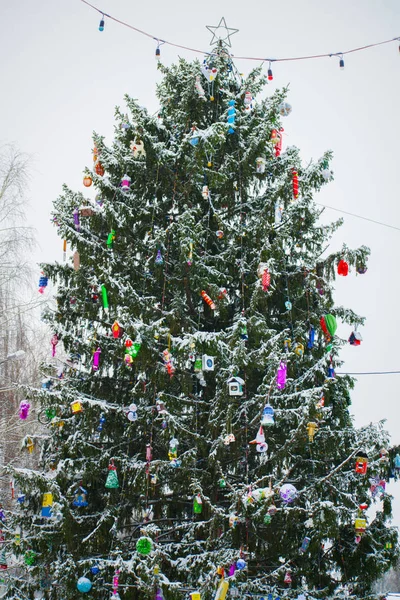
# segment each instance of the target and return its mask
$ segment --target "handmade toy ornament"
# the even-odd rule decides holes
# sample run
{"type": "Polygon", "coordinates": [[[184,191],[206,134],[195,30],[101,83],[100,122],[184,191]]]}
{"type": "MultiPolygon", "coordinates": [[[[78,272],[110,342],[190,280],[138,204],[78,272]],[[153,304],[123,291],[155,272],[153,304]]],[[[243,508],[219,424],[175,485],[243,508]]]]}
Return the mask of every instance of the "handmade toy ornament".
{"type": "Polygon", "coordinates": [[[91,590],[92,586],[92,582],[87,578],[85,577],[80,577],[77,582],[77,587],[78,591],[83,593],[87,593],[91,590]]]}
{"type": "Polygon", "coordinates": [[[271,135],[270,140],[274,146],[274,149],[275,157],[279,157],[281,153],[282,149],[282,143],[283,139],[282,132],[284,131],[283,128],[280,128],[279,131],[276,129],[271,130],[271,135]]]}
{"type": "Polygon", "coordinates": [[[308,339],[307,346],[308,349],[312,349],[314,347],[315,341],[315,330],[313,326],[310,326],[308,339]]]}
{"type": "Polygon", "coordinates": [[[102,296],[103,304],[103,308],[107,311],[109,307],[107,290],[104,284],[102,284],[101,287],[102,296]]]}
{"type": "Polygon", "coordinates": [[[203,185],[202,190],[202,197],[207,200],[208,199],[210,198],[209,187],[207,185],[203,185]]]}
{"type": "Polygon", "coordinates": [[[102,164],[98,161],[97,161],[94,166],[95,173],[100,176],[104,176],[105,170],[102,164]]]}
{"type": "Polygon", "coordinates": [[[317,423],[313,422],[309,422],[307,425],[307,432],[310,444],[311,443],[312,443],[314,439],[315,434],[318,427],[317,423]]]}
{"type": "Polygon", "coordinates": [[[296,487],[291,484],[284,484],[280,489],[279,493],[281,498],[284,502],[289,503],[293,502],[296,498],[298,493],[296,487]]]}
{"type": "Polygon", "coordinates": [[[76,231],[80,232],[80,223],[79,212],[79,208],[75,208],[73,215],[74,224],[76,231]]]}
{"type": "Polygon", "coordinates": [[[25,401],[21,401],[19,408],[19,416],[21,420],[26,420],[28,416],[30,407],[30,403],[29,403],[25,401]]]}
{"type": "Polygon", "coordinates": [[[139,139],[134,140],[136,141],[132,140],[130,144],[130,150],[131,148],[133,154],[133,158],[145,158],[146,154],[143,141],[139,139]]]}
{"type": "Polygon", "coordinates": [[[213,67],[211,67],[204,61],[202,65],[201,66],[201,71],[204,76],[207,80],[209,83],[213,82],[218,72],[217,68],[213,67]]]}
{"type": "Polygon", "coordinates": [[[196,76],[195,85],[195,90],[196,90],[199,97],[201,99],[205,101],[206,99],[205,92],[201,84],[199,76],[196,76]]]}
{"type": "Polygon", "coordinates": [[[260,157],[259,156],[256,160],[256,173],[259,174],[263,174],[265,171],[266,164],[266,160],[264,158],[260,157]]]}
{"type": "Polygon", "coordinates": [[[25,554],[24,557],[24,561],[27,566],[32,566],[36,563],[35,562],[37,556],[37,554],[36,552],[32,550],[28,550],[25,554]]]}
{"type": "Polygon", "coordinates": [[[271,405],[268,402],[264,407],[262,416],[261,421],[261,426],[264,426],[273,425],[275,421],[274,420],[274,410],[271,405]]]}
{"type": "Polygon", "coordinates": [[[171,378],[175,372],[175,368],[173,362],[173,358],[169,350],[165,349],[162,354],[163,356],[164,363],[168,374],[169,374],[171,378]]]}
{"type": "Polygon", "coordinates": [[[74,414],[78,414],[82,412],[83,412],[83,408],[82,404],[80,400],[73,400],[70,405],[72,413],[74,414]]]}
{"type": "Polygon", "coordinates": [[[235,437],[233,433],[229,433],[224,439],[224,445],[230,445],[230,444],[235,442],[236,441],[235,437]]]}
{"type": "Polygon", "coordinates": [[[112,229],[108,235],[106,244],[109,249],[111,249],[113,245],[113,243],[116,237],[116,233],[114,229],[112,229]]]}
{"type": "Polygon", "coordinates": [[[297,170],[293,168],[292,171],[292,181],[293,195],[294,199],[298,199],[299,195],[299,183],[298,174],[297,170]]]}
{"type": "Polygon", "coordinates": [[[229,395],[232,396],[242,396],[243,394],[243,387],[245,382],[242,378],[235,376],[237,377],[232,377],[228,379],[227,384],[228,382],[228,387],[229,395]]]}
{"type": "Polygon", "coordinates": [[[303,540],[299,551],[303,554],[306,552],[309,546],[311,539],[311,538],[306,536],[303,540]]]}
{"type": "Polygon", "coordinates": [[[193,510],[195,514],[201,514],[203,509],[203,502],[200,494],[198,494],[194,497],[193,502],[193,510]]]}
{"type": "Polygon", "coordinates": [[[39,290],[38,288],[39,293],[43,294],[44,293],[44,289],[47,287],[48,283],[48,277],[45,276],[43,272],[42,272],[40,277],[39,280],[39,290]]]}
{"type": "Polygon", "coordinates": [[[250,92],[248,91],[246,91],[244,97],[244,107],[246,112],[250,112],[252,108],[252,104],[253,98],[250,92]]]}
{"type": "Polygon", "coordinates": [[[93,371],[97,371],[99,369],[99,365],[101,350],[99,346],[95,351],[93,355],[92,369],[93,371]]]}
{"type": "Polygon", "coordinates": [[[304,354],[304,346],[302,343],[298,342],[297,341],[294,347],[294,351],[297,356],[301,358],[304,354]]]}
{"type": "Polygon", "coordinates": [[[368,463],[368,456],[367,454],[363,452],[359,452],[356,458],[355,469],[356,473],[365,475],[367,471],[368,463]]]}
{"type": "Polygon", "coordinates": [[[179,442],[174,436],[170,441],[169,444],[169,448],[168,457],[170,461],[177,459],[178,454],[177,453],[179,442]]]}
{"type": "Polygon", "coordinates": [[[119,586],[119,578],[120,570],[116,569],[113,576],[112,585],[112,593],[111,600],[119,600],[118,588],[119,586]]]}
{"type": "Polygon", "coordinates": [[[275,214],[274,212],[275,225],[279,225],[282,221],[283,209],[283,207],[279,200],[275,202],[275,214]]]}
{"type": "Polygon", "coordinates": [[[268,445],[265,440],[265,437],[262,425],[261,425],[259,429],[255,439],[249,442],[251,444],[256,444],[256,448],[257,452],[262,453],[266,452],[268,448],[268,445]]]}
{"type": "Polygon", "coordinates": [[[279,390],[283,390],[284,389],[286,384],[287,370],[287,366],[282,360],[278,368],[276,380],[276,385],[279,390]]]}
{"type": "Polygon", "coordinates": [[[134,403],[130,405],[127,413],[126,414],[127,417],[129,421],[133,422],[137,420],[138,418],[137,411],[137,407],[134,403]]]}
{"type": "Polygon", "coordinates": [[[189,252],[187,261],[187,265],[190,266],[192,265],[193,259],[193,243],[191,240],[189,243],[189,252]]]}
{"type": "Polygon", "coordinates": [[[117,472],[116,468],[114,464],[114,460],[112,459],[108,467],[108,473],[106,481],[105,486],[108,489],[115,489],[119,488],[119,484],[117,472]]]}
{"type": "Polygon", "coordinates": [[[196,127],[193,127],[191,136],[189,140],[189,143],[193,146],[197,146],[199,142],[200,138],[200,135],[196,127]]]}
{"type": "Polygon", "coordinates": [[[53,496],[51,492],[48,492],[43,494],[42,505],[41,516],[46,518],[50,518],[52,516],[53,496]]]}
{"type": "Polygon", "coordinates": [[[34,449],[34,443],[31,437],[27,437],[25,441],[25,446],[27,449],[29,454],[32,454],[34,449]]]}
{"type": "Polygon", "coordinates": [[[82,487],[80,485],[74,493],[74,499],[72,503],[74,507],[85,507],[89,504],[88,503],[86,499],[87,495],[87,490],[82,487]]]}
{"type": "Polygon", "coordinates": [[[326,341],[329,342],[334,335],[336,331],[337,327],[337,321],[333,315],[328,314],[320,317],[320,325],[324,333],[326,341]]]}
{"type": "Polygon", "coordinates": [[[291,575],[289,571],[288,570],[285,574],[284,581],[285,584],[290,584],[292,583],[292,579],[291,575]]]}
{"type": "Polygon", "coordinates": [[[131,179],[126,173],[121,180],[121,184],[120,185],[123,192],[125,192],[129,191],[131,183],[131,179]]]}
{"type": "Polygon", "coordinates": [[[357,263],[356,270],[357,273],[360,274],[365,274],[367,271],[367,269],[366,265],[361,263],[357,263]]]}
{"type": "Polygon", "coordinates": [[[400,456],[399,454],[395,454],[397,455],[394,458],[394,467],[397,473],[398,472],[400,471],[400,456]]]}
{"type": "Polygon", "coordinates": [[[242,570],[246,568],[247,565],[244,559],[240,558],[236,563],[236,567],[238,570],[242,570]]]}
{"type": "Polygon", "coordinates": [[[356,330],[353,332],[352,332],[350,336],[348,342],[349,340],[350,345],[357,346],[359,346],[360,345],[362,341],[362,337],[360,333],[356,330]]]}
{"type": "Polygon", "coordinates": [[[235,100],[230,100],[228,103],[228,112],[227,121],[229,126],[228,131],[229,135],[235,133],[234,125],[235,123],[236,113],[235,104],[235,100]]]}
{"type": "Polygon", "coordinates": [[[349,267],[348,263],[344,260],[340,260],[337,267],[337,271],[339,275],[343,276],[347,276],[349,271],[349,267]]]}
{"type": "Polygon", "coordinates": [[[114,339],[117,339],[121,337],[122,333],[122,329],[116,320],[114,322],[111,328],[114,339]]]}
{"type": "Polygon", "coordinates": [[[223,577],[222,578],[218,586],[216,593],[214,597],[214,600],[225,600],[229,587],[229,580],[228,580],[223,577]]]}
{"type": "Polygon", "coordinates": [[[201,293],[201,295],[205,303],[209,306],[211,310],[215,310],[216,309],[216,305],[215,304],[205,291],[206,290],[202,290],[201,293]]]}
{"type": "Polygon", "coordinates": [[[285,117],[289,115],[290,114],[292,110],[292,106],[288,103],[286,102],[282,102],[278,107],[278,108],[280,115],[285,117]]]}

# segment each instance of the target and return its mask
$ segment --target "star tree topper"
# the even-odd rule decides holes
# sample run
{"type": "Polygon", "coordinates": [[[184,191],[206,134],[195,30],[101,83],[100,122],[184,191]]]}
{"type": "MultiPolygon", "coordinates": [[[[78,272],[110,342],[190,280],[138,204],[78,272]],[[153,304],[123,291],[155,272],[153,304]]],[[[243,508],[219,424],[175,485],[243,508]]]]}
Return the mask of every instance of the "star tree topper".
{"type": "Polygon", "coordinates": [[[238,29],[228,28],[224,17],[222,17],[218,26],[214,27],[210,26],[205,27],[214,35],[209,45],[213,45],[221,42],[225,44],[231,48],[230,36],[238,32],[238,29]]]}

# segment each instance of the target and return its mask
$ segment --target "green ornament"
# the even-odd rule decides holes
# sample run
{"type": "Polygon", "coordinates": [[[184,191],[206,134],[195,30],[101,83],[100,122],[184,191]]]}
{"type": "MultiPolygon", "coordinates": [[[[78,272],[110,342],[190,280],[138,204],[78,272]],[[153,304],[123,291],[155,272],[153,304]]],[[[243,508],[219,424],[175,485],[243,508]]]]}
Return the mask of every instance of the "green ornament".
{"type": "Polygon", "coordinates": [[[144,555],[148,555],[152,550],[153,546],[152,540],[148,537],[142,536],[137,540],[136,547],[136,551],[140,554],[144,555]]]}
{"type": "Polygon", "coordinates": [[[330,353],[332,351],[332,347],[333,347],[332,343],[328,343],[325,348],[325,352],[328,353],[330,353]]]}
{"type": "Polygon", "coordinates": [[[104,284],[102,284],[101,286],[102,298],[103,302],[103,306],[106,310],[107,309],[109,308],[108,299],[107,290],[104,284]]]}
{"type": "Polygon", "coordinates": [[[272,515],[266,514],[264,517],[264,524],[270,524],[272,519],[271,516],[272,515]]]}
{"type": "Polygon", "coordinates": [[[107,477],[106,484],[105,482],[105,487],[109,489],[115,489],[119,488],[118,476],[116,471],[116,467],[114,465],[112,461],[109,466],[109,471],[107,477]]]}
{"type": "Polygon", "coordinates": [[[218,482],[220,488],[225,488],[226,486],[226,482],[224,478],[221,478],[218,482]]]}
{"type": "Polygon", "coordinates": [[[56,416],[56,409],[52,407],[51,408],[47,408],[45,411],[46,418],[50,421],[56,416]]]}
{"type": "Polygon", "coordinates": [[[200,514],[202,513],[203,505],[202,499],[199,493],[194,497],[193,504],[193,510],[195,514],[200,514]]]}
{"type": "Polygon", "coordinates": [[[138,354],[141,347],[141,343],[139,342],[135,342],[127,349],[127,353],[134,358],[136,358],[138,354]]]}
{"type": "Polygon", "coordinates": [[[200,357],[196,357],[194,364],[194,371],[196,372],[200,372],[202,369],[202,360],[200,357]]]}
{"type": "Polygon", "coordinates": [[[326,314],[328,315],[325,315],[325,322],[327,329],[331,336],[335,336],[334,335],[337,329],[337,324],[336,320],[334,316],[330,314],[326,314]]]}
{"type": "Polygon", "coordinates": [[[25,554],[24,557],[24,561],[27,566],[31,566],[34,565],[36,558],[36,552],[32,550],[28,550],[25,554]]]}
{"type": "Polygon", "coordinates": [[[112,249],[113,242],[115,238],[115,231],[116,230],[112,229],[108,236],[107,240],[107,244],[108,248],[112,249]]]}

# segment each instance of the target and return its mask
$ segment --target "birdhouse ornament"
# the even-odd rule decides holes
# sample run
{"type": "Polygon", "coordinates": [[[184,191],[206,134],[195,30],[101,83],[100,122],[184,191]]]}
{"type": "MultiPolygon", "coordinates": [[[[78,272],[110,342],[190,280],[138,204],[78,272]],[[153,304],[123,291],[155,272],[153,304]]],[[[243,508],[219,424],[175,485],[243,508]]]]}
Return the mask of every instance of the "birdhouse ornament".
{"type": "Polygon", "coordinates": [[[356,458],[355,471],[359,474],[366,474],[367,470],[368,462],[368,458],[367,454],[363,452],[359,452],[356,458]]]}
{"type": "Polygon", "coordinates": [[[105,486],[108,489],[115,489],[119,488],[119,484],[117,472],[115,465],[113,460],[111,460],[108,469],[108,473],[106,481],[105,486]]]}
{"type": "Polygon", "coordinates": [[[357,346],[359,346],[360,345],[362,341],[362,337],[360,333],[356,330],[351,333],[351,334],[348,341],[349,341],[350,345],[357,346]]]}
{"type": "Polygon", "coordinates": [[[227,380],[229,395],[232,396],[242,396],[244,392],[243,391],[244,381],[242,378],[238,377],[232,377],[227,380]]]}
{"type": "Polygon", "coordinates": [[[130,142],[130,150],[131,148],[133,154],[133,158],[139,158],[143,157],[144,158],[146,157],[146,153],[144,147],[143,141],[139,139],[130,142]]]}
{"type": "Polygon", "coordinates": [[[81,486],[80,485],[74,493],[74,499],[72,503],[74,507],[86,507],[88,504],[86,497],[87,497],[87,490],[85,489],[81,486]]]}
{"type": "Polygon", "coordinates": [[[266,426],[275,424],[274,423],[274,410],[271,405],[268,402],[264,407],[262,416],[261,421],[261,426],[266,426]]]}

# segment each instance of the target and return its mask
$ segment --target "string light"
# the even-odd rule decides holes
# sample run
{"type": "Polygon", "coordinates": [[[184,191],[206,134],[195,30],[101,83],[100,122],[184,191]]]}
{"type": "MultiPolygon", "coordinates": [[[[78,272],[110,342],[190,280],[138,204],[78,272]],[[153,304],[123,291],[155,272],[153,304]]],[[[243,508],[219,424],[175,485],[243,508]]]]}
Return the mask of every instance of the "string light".
{"type": "Polygon", "coordinates": [[[269,67],[267,73],[267,75],[268,81],[272,81],[273,79],[273,74],[271,66],[271,60],[269,63],[269,67]]]}
{"type": "Polygon", "coordinates": [[[343,56],[342,54],[340,58],[339,65],[340,69],[344,69],[344,61],[343,56]]]}
{"type": "Polygon", "coordinates": [[[103,13],[101,20],[100,19],[99,30],[100,32],[104,31],[105,22],[104,18],[104,14],[103,13]]]}

